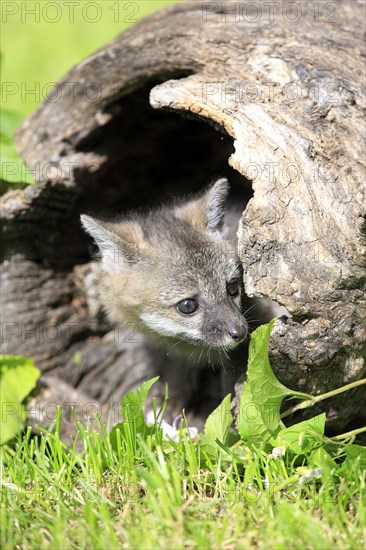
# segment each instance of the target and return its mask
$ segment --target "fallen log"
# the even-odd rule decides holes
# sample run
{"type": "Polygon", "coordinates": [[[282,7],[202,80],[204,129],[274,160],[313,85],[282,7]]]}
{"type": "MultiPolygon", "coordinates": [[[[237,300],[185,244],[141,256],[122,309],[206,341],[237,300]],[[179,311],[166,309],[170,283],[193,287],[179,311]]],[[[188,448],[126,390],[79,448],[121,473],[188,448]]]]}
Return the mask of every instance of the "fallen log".
{"type": "MultiPolygon", "coordinates": [[[[292,319],[277,321],[270,342],[270,361],[280,381],[292,388],[317,395],[366,376],[365,226],[364,75],[364,5],[360,2],[339,1],[310,3],[262,2],[182,2],[146,18],[70,70],[16,133],[17,148],[38,184],[4,194],[1,204],[4,241],[2,271],[3,301],[2,352],[32,356],[45,375],[61,379],[92,399],[107,403],[153,375],[141,341],[129,331],[117,335],[100,310],[96,288],[97,271],[90,262],[92,248],[79,223],[79,213],[93,210],[106,215],[162,201],[171,194],[188,193],[204,187],[216,174],[226,175],[249,199],[239,226],[239,254],[243,265],[246,294],[266,298],[285,306],[292,319]]],[[[327,403],[329,425],[338,430],[354,420],[365,417],[365,390],[360,388],[327,403]]]]}

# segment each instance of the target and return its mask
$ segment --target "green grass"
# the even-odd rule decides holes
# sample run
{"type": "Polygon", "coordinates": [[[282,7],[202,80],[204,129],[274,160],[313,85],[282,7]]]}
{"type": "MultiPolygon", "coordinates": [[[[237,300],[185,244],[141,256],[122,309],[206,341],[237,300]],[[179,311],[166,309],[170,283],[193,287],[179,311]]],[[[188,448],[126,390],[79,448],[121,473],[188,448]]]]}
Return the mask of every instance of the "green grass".
{"type": "Polygon", "coordinates": [[[337,473],[309,483],[301,483],[296,457],[275,459],[258,447],[240,447],[235,450],[235,458],[227,462],[228,454],[218,447],[216,461],[205,460],[201,453],[200,445],[184,438],[175,444],[153,437],[135,437],[133,455],[127,439],[121,435],[119,450],[115,452],[108,439],[81,428],[79,434],[83,442],[84,453],[65,448],[56,435],[32,438],[29,431],[23,440],[19,440],[14,451],[7,450],[4,457],[1,545],[3,549],[28,548],[250,548],[362,548],[365,527],[365,470],[359,459],[337,473]]]}
{"type": "Polygon", "coordinates": [[[233,432],[229,397],[208,417],[204,433],[190,435],[184,425],[168,438],[161,417],[152,425],[146,424],[142,411],[149,390],[154,380],[146,382],[135,392],[125,395],[120,406],[125,421],[115,424],[110,432],[100,421],[98,432],[78,424],[78,432],[72,448],[60,442],[59,434],[62,418],[59,410],[53,432],[33,437],[30,430],[12,446],[2,446],[1,549],[125,548],[132,549],[175,548],[250,549],[325,548],[360,549],[365,543],[366,448],[354,443],[356,432],[330,439],[324,435],[324,414],[286,428],[282,422],[279,409],[283,396],[290,393],[268,370],[268,340],[272,324],[258,328],[252,336],[248,366],[249,387],[242,394],[238,424],[239,434],[233,432]],[[267,403],[263,398],[263,375],[267,381],[266,389],[267,403]],[[254,404],[259,416],[253,415],[254,404]],[[251,421],[244,414],[249,410],[251,421]],[[261,429],[261,441],[256,437],[261,429]]]}

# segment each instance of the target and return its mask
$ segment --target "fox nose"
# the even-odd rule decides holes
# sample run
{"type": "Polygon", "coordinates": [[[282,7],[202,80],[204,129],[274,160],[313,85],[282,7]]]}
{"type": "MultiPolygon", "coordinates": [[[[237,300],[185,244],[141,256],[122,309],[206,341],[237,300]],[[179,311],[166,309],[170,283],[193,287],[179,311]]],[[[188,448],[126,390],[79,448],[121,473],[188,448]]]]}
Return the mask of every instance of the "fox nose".
{"type": "Polygon", "coordinates": [[[227,326],[227,330],[228,334],[232,337],[233,340],[238,340],[242,337],[247,333],[247,328],[245,324],[243,323],[241,324],[237,323],[233,323],[227,326]]]}

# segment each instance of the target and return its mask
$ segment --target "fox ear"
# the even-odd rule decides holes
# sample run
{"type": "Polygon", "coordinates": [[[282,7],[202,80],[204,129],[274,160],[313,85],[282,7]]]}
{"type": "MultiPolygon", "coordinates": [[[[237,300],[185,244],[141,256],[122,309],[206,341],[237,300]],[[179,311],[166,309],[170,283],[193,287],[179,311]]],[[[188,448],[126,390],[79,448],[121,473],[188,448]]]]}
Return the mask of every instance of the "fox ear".
{"type": "Polygon", "coordinates": [[[135,222],[127,222],[117,223],[105,222],[83,214],[81,218],[82,225],[89,235],[93,237],[100,251],[103,269],[108,272],[120,272],[130,265],[143,261],[143,255],[141,251],[141,246],[143,242],[143,235],[141,227],[135,222]]]}
{"type": "Polygon", "coordinates": [[[226,211],[225,203],[228,195],[229,185],[227,178],[221,178],[214,183],[201,197],[193,199],[179,206],[175,210],[175,215],[186,222],[198,231],[213,234],[221,233],[223,229],[224,216],[226,211]]]}

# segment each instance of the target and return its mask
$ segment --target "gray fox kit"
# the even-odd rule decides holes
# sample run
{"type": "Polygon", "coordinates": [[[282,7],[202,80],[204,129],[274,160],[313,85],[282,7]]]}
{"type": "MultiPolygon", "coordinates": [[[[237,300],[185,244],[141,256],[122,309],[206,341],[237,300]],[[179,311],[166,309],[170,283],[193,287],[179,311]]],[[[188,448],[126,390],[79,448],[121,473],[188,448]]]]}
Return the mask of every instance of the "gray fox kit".
{"type": "MultiPolygon", "coordinates": [[[[245,339],[248,332],[248,323],[243,314],[244,294],[241,265],[236,252],[235,234],[239,217],[231,229],[225,226],[225,207],[229,186],[226,178],[217,181],[203,193],[190,199],[143,214],[132,214],[119,221],[101,221],[85,215],[81,216],[82,223],[87,232],[94,238],[99,248],[104,275],[102,296],[103,304],[112,321],[135,323],[139,331],[158,343],[161,349],[168,349],[176,357],[185,358],[186,367],[190,357],[195,355],[198,363],[203,361],[213,363],[222,361],[222,355],[245,339]]],[[[244,355],[241,362],[244,368],[244,355]]]]}

